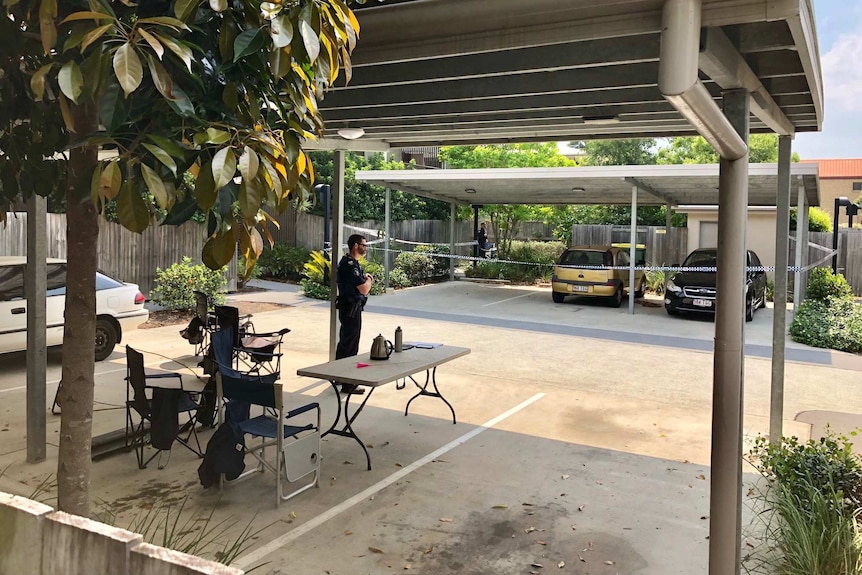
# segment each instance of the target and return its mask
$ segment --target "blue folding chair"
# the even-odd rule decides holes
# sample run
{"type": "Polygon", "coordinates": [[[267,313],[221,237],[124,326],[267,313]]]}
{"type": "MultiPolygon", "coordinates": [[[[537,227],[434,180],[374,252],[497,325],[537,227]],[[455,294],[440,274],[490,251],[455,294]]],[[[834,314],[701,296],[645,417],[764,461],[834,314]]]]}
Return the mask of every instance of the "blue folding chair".
{"type": "MultiPolygon", "coordinates": [[[[219,423],[224,422],[225,400],[234,408],[232,413],[243,413],[245,405],[262,407],[263,414],[232,422],[238,434],[261,439],[253,445],[246,442],[246,452],[252,454],[258,461],[258,466],[241,474],[237,480],[257,472],[261,473],[267,470],[276,475],[276,499],[277,505],[313,487],[319,486],[321,437],[320,424],[321,412],[318,402],[310,403],[285,412],[282,385],[277,383],[264,383],[253,377],[235,377],[219,371],[216,376],[217,394],[219,409],[219,423]],[[266,452],[268,447],[275,447],[275,459],[272,463],[267,459],[266,452]],[[285,487],[310,477],[310,479],[291,491],[286,491],[285,487]],[[298,417],[312,411],[316,411],[316,418],[310,422],[301,423],[310,416],[298,417]]],[[[219,488],[224,487],[224,475],[219,478],[219,488]]]]}

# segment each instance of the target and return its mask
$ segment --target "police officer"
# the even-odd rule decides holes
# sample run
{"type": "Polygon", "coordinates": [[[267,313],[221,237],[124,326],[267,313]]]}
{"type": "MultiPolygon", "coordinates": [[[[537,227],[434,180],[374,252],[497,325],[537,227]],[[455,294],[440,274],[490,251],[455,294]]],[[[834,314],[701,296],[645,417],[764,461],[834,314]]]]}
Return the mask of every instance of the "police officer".
{"type": "Polygon", "coordinates": [[[487,234],[485,221],[480,224],[480,228],[477,233],[477,238],[476,236],[479,252],[479,257],[486,258],[487,234]]]}
{"type": "MultiPolygon", "coordinates": [[[[337,272],[338,297],[337,306],[339,314],[340,328],[339,340],[336,350],[336,359],[357,355],[358,351],[361,329],[361,314],[374,281],[372,276],[364,272],[358,260],[367,253],[367,244],[365,238],[358,234],[354,234],[349,237],[347,242],[349,253],[343,256],[338,265],[337,272]]],[[[362,393],[363,390],[359,389],[352,385],[342,385],[342,393],[362,393]]]]}

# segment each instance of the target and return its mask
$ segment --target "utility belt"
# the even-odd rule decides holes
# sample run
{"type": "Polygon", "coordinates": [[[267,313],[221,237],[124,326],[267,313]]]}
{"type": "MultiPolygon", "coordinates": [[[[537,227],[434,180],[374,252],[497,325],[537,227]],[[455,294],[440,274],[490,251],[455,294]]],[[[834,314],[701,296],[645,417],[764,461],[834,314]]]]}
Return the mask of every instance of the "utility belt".
{"type": "Polygon", "coordinates": [[[356,296],[338,296],[336,300],[336,308],[344,312],[344,315],[349,318],[354,318],[363,310],[367,297],[360,295],[356,296]]]}

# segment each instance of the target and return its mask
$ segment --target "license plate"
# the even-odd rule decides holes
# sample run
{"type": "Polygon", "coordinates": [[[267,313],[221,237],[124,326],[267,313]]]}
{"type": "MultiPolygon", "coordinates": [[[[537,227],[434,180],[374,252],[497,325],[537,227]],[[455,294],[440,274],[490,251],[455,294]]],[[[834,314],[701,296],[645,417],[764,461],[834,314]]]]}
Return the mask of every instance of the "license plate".
{"type": "Polygon", "coordinates": [[[572,285],[571,287],[571,291],[574,292],[588,292],[589,290],[589,286],[572,285]]]}
{"type": "Polygon", "coordinates": [[[694,306],[703,307],[712,307],[713,303],[713,301],[708,299],[693,299],[692,303],[693,303],[694,306]]]}

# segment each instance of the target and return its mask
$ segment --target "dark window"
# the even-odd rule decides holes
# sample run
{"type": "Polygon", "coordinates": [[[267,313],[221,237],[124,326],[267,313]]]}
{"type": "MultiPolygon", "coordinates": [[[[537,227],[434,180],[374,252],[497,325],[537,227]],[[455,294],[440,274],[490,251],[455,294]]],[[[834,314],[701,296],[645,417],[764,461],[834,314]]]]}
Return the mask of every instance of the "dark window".
{"type": "Polygon", "coordinates": [[[47,264],[47,273],[46,297],[58,296],[65,295],[66,289],[66,264],[47,264]]]}
{"type": "Polygon", "coordinates": [[[0,301],[8,301],[24,299],[24,279],[23,266],[0,266],[0,301]]]}
{"type": "Polygon", "coordinates": [[[101,273],[96,273],[96,290],[98,291],[120,287],[122,287],[124,284],[105,275],[101,273]]]}
{"type": "Polygon", "coordinates": [[[862,191],[862,182],[853,182],[852,187],[853,191],[862,191]]]}

